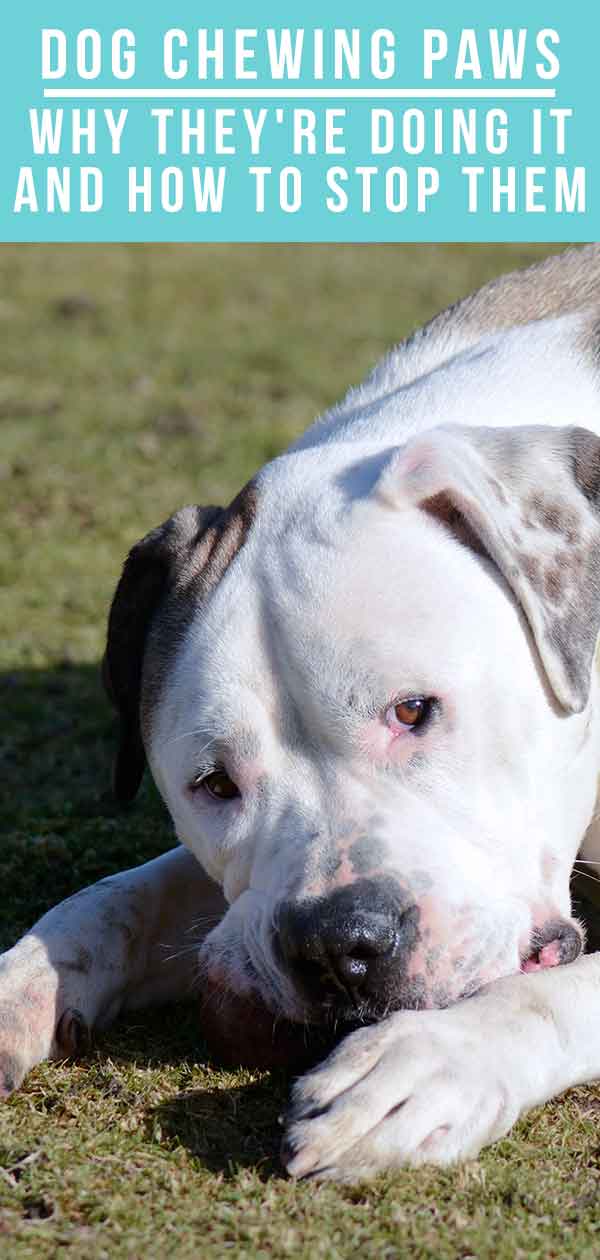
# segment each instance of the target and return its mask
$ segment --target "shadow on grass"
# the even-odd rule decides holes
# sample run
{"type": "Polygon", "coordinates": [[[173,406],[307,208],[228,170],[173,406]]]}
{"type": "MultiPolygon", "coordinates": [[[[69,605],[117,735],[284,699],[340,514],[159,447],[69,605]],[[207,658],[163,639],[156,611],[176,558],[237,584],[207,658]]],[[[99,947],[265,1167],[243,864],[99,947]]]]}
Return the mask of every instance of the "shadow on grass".
{"type": "Polygon", "coordinates": [[[0,672],[0,700],[3,716],[0,747],[2,770],[0,805],[3,821],[16,826],[25,818],[78,809],[93,802],[97,805],[110,786],[110,748],[113,726],[112,713],[102,688],[99,667],[65,661],[52,667],[18,669],[0,672]]]}
{"type": "Polygon", "coordinates": [[[129,1065],[134,1063],[141,1068],[172,1067],[188,1063],[199,1064],[209,1063],[209,1054],[202,1039],[198,1011],[198,1002],[173,1003],[126,1013],[112,1026],[94,1037],[93,1054],[96,1061],[109,1057],[115,1064],[129,1065]]]}
{"type": "Polygon", "coordinates": [[[153,1131],[159,1126],[162,1135],[184,1147],[210,1172],[221,1174],[225,1179],[234,1178],[241,1167],[251,1169],[263,1181],[285,1177],[279,1157],[282,1130],[279,1119],[286,1106],[288,1082],[281,1073],[267,1073],[257,1080],[238,1086],[191,1089],[160,1105],[148,1114],[153,1131]]]}
{"type": "Polygon", "coordinates": [[[111,793],[111,770],[115,738],[115,718],[101,685],[99,667],[65,662],[50,668],[27,668],[0,673],[0,707],[3,715],[0,733],[0,882],[12,891],[3,908],[0,948],[7,946],[53,904],[99,878],[150,859],[174,844],[169,818],[148,776],[133,809],[120,810],[111,793]]]}
{"type": "Polygon", "coordinates": [[[252,1168],[262,1180],[283,1174],[279,1161],[281,1133],[278,1117],[285,1108],[289,1091],[290,1076],[282,1070],[256,1072],[224,1070],[211,1057],[202,1038],[198,1004],[180,1003],[128,1014],[97,1040],[88,1061],[100,1068],[108,1060],[117,1067],[127,1067],[134,1063],[139,1068],[184,1068],[186,1072],[214,1077],[215,1085],[190,1088],[147,1111],[148,1134],[185,1147],[208,1170],[232,1177],[240,1167],[252,1168]]]}

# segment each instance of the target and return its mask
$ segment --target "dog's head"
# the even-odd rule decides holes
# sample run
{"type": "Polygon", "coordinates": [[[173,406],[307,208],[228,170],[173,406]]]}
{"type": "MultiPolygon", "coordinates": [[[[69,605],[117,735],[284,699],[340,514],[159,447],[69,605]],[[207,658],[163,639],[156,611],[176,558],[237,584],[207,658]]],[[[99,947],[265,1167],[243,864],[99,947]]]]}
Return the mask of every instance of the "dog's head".
{"type": "Polygon", "coordinates": [[[350,444],[301,450],[271,463],[227,510],[185,508],[132,549],[110,615],[105,679],[122,718],[115,787],[123,800],[135,795],[146,757],[181,838],[223,890],[230,909],[201,949],[207,979],[221,991],[262,1002],[276,1015],[305,1022],[377,1018],[392,1008],[445,1005],[503,974],[574,958],[582,945],[570,916],[568,875],[594,808],[596,760],[593,661],[600,618],[600,441],[586,430],[533,427],[502,430],[440,427],[396,450],[376,451],[350,444]]]}

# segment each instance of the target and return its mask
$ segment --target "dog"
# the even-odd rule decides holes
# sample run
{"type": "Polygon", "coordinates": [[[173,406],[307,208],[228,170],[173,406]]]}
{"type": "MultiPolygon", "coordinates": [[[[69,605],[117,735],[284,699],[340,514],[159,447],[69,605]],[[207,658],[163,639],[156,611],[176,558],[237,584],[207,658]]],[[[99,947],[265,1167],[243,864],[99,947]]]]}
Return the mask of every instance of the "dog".
{"type": "Polygon", "coordinates": [[[51,911],[0,960],[0,1084],[7,1095],[41,1059],[78,1053],[92,1029],[107,1025],[121,1011],[201,992],[205,1034],[229,1061],[300,1063],[312,1035],[327,1057],[295,1080],[282,1155],[292,1176],[355,1182],[390,1166],[463,1160],[506,1133],[524,1110],[600,1073],[600,954],[583,955],[583,931],[571,912],[570,881],[575,859],[600,863],[600,830],[595,814],[600,756],[600,694],[594,662],[600,623],[600,247],[576,248],[493,282],[442,314],[389,353],[366,380],[252,479],[228,508],[184,507],[129,552],[110,612],[103,679],[121,720],[113,786],[120,802],[133,800],[147,763],[172,818],[180,845],[157,859],[86,888],[51,911]]]}

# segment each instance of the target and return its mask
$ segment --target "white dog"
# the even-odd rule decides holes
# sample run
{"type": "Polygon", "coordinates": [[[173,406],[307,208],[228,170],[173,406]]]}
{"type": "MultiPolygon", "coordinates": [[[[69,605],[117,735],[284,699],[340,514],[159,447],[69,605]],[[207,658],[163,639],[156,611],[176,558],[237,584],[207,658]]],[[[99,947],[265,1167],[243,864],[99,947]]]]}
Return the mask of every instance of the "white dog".
{"type": "Polygon", "coordinates": [[[283,1148],[293,1175],[354,1180],[395,1164],[456,1161],[506,1133],[521,1112],[574,1084],[600,1077],[600,955],[581,957],[582,933],[570,914],[569,882],[575,856],[600,861],[600,833],[594,817],[600,759],[600,697],[594,661],[600,618],[600,248],[572,251],[494,283],[447,312],[397,348],[284,455],[266,466],[227,509],[185,508],[135,546],[126,562],[110,615],[104,679],[122,718],[115,782],[118,797],[132,799],[148,762],[184,847],[79,893],[49,913],[0,960],[0,1081],[8,1093],[41,1058],[75,1052],[88,1030],[135,1006],[185,996],[200,975],[206,1034],[233,1061],[297,1060],[310,1030],[347,1034],[327,1060],[297,1082],[283,1148]],[[188,950],[194,924],[199,948],[188,950]]]}

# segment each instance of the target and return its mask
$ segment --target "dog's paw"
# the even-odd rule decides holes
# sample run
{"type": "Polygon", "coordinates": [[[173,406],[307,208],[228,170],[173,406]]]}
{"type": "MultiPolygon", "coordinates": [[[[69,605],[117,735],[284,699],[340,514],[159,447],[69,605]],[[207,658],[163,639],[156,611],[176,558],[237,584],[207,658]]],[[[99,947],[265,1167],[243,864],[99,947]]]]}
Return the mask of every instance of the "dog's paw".
{"type": "Polygon", "coordinates": [[[81,1013],[72,1007],[64,1011],[55,1029],[48,1025],[38,1026],[35,1017],[39,1012],[27,1011],[26,1005],[6,1001],[0,1003],[0,1102],[21,1085],[27,1072],[44,1058],[64,1059],[80,1057],[89,1048],[91,1040],[90,1031],[81,1013]]]}
{"type": "Polygon", "coordinates": [[[31,1037],[28,1023],[13,1002],[0,1002],[0,1101],[6,1098],[20,1086],[29,1067],[31,1037]]]}
{"type": "Polygon", "coordinates": [[[87,1049],[90,1038],[89,1029],[83,1015],[74,1005],[66,1006],[56,971],[35,941],[26,937],[10,950],[0,956],[0,1101],[20,1086],[28,1071],[46,1058],[61,1059],[75,1057],[87,1049]]]}
{"type": "Polygon", "coordinates": [[[295,1083],[282,1156],[291,1176],[356,1182],[389,1167],[430,1162],[441,1165],[476,1156],[482,1147],[507,1133],[524,1105],[517,1064],[497,1010],[485,999],[472,999],[447,1010],[395,1013],[378,1025],[353,1033],[320,1067],[295,1083]]]}

